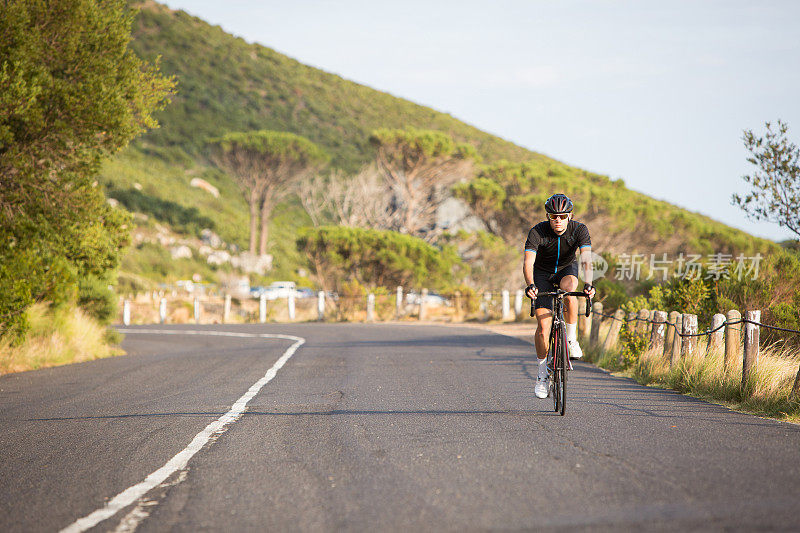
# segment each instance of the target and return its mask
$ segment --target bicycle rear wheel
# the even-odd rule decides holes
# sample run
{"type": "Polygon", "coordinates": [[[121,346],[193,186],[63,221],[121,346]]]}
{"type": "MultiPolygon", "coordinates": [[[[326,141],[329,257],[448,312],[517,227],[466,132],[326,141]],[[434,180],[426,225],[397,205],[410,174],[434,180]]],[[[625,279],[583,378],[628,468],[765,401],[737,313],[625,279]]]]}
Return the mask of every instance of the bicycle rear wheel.
{"type": "Polygon", "coordinates": [[[557,388],[559,392],[558,408],[557,410],[562,417],[565,413],[566,405],[566,386],[568,362],[569,357],[566,339],[566,331],[563,325],[559,329],[559,334],[557,354],[557,359],[555,367],[557,369],[555,374],[558,384],[557,388]]]}
{"type": "Polygon", "coordinates": [[[552,392],[554,404],[554,411],[558,413],[561,409],[561,384],[558,359],[558,354],[559,338],[558,331],[555,327],[551,334],[549,353],[551,369],[552,392]]]}

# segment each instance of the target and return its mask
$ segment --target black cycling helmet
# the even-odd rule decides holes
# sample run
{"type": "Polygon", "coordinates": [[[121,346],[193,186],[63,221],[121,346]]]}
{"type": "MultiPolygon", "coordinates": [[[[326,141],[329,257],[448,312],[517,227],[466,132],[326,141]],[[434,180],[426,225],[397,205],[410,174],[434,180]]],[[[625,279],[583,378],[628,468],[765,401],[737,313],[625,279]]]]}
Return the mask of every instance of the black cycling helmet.
{"type": "Polygon", "coordinates": [[[568,213],[573,211],[573,202],[565,194],[557,193],[548,198],[544,205],[547,213],[568,213]]]}

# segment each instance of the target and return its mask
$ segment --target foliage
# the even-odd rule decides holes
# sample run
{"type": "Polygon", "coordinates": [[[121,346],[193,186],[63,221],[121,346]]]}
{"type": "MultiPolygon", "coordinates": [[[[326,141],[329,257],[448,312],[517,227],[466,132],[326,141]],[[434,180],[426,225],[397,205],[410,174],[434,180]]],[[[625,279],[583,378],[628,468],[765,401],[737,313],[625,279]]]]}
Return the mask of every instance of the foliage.
{"type": "Polygon", "coordinates": [[[107,196],[117,200],[130,211],[149,215],[162,222],[169,224],[174,230],[199,236],[202,229],[216,230],[215,222],[207,217],[199,214],[197,207],[185,207],[175,202],[151,196],[133,188],[129,189],[119,189],[111,186],[106,189],[107,196]]]}
{"type": "MultiPolygon", "coordinates": [[[[727,277],[719,280],[716,289],[717,300],[720,304],[717,311],[724,313],[731,308],[739,309],[743,314],[747,310],[761,310],[761,323],[792,329],[800,329],[800,263],[800,255],[791,251],[782,250],[764,258],[759,265],[759,272],[754,280],[751,275],[740,277],[730,270],[727,277]]],[[[766,344],[781,339],[786,339],[796,344],[800,344],[800,335],[795,335],[763,329],[761,330],[761,341],[766,344]]]]}
{"type": "Polygon", "coordinates": [[[258,251],[260,255],[265,255],[267,250],[269,220],[275,204],[291,192],[290,186],[297,183],[310,171],[327,161],[327,154],[305,138],[290,133],[265,130],[229,133],[209,141],[212,152],[212,159],[221,169],[229,174],[240,188],[250,208],[250,253],[255,254],[259,219],[261,224],[258,251]]]}
{"type": "Polygon", "coordinates": [[[443,241],[456,247],[459,255],[469,268],[465,270],[466,277],[465,281],[471,286],[479,290],[513,289],[518,288],[517,274],[521,263],[518,250],[510,246],[498,236],[485,231],[467,232],[462,230],[455,234],[447,234],[443,235],[443,241]]]}
{"type": "Polygon", "coordinates": [[[222,153],[245,152],[251,157],[257,155],[269,157],[272,164],[276,166],[288,164],[292,165],[305,166],[327,162],[329,157],[324,151],[304,137],[287,132],[264,130],[226,133],[220,137],[213,138],[208,142],[219,147],[222,153]]]}
{"type": "MultiPolygon", "coordinates": [[[[242,248],[246,247],[248,238],[247,205],[236,185],[225,175],[216,168],[203,166],[191,162],[186,166],[166,163],[162,160],[146,155],[135,149],[128,149],[114,158],[105,162],[97,179],[108,190],[138,190],[149,199],[143,207],[144,213],[160,219],[154,202],[166,202],[163,216],[170,217],[169,211],[176,210],[182,212],[183,225],[173,228],[179,232],[184,229],[191,234],[196,222],[210,220],[212,229],[226,242],[242,248]],[[219,197],[215,197],[205,191],[189,185],[193,177],[201,177],[219,190],[219,197]],[[190,215],[192,208],[197,209],[197,216],[190,215]]],[[[137,206],[130,206],[130,210],[138,210],[137,206]]]]}
{"type": "Polygon", "coordinates": [[[144,148],[178,147],[192,156],[202,153],[208,138],[219,136],[221,132],[266,129],[291,132],[307,138],[333,156],[331,165],[351,173],[372,160],[374,151],[369,142],[370,133],[379,128],[415,128],[436,130],[447,133],[459,142],[470,142],[485,159],[528,159],[542,156],[470,126],[446,114],[407,101],[308,66],[264,46],[248,43],[181,11],[174,11],[152,2],[137,2],[141,10],[135,25],[134,49],[144,57],[152,59],[161,56],[161,69],[179,78],[181,90],[171,106],[157,115],[163,127],[147,135],[140,144],[144,148]]]}
{"type": "Polygon", "coordinates": [[[460,261],[452,248],[446,247],[440,250],[417,238],[391,231],[335,226],[323,226],[302,230],[297,240],[298,248],[307,255],[311,266],[324,290],[342,291],[345,283],[356,281],[361,285],[372,287],[401,285],[407,287],[427,287],[433,289],[448,287],[454,276],[454,270],[461,268],[460,261]]]}
{"type": "Polygon", "coordinates": [[[642,354],[647,348],[649,344],[649,336],[644,333],[640,333],[632,326],[633,322],[624,325],[621,329],[619,335],[620,349],[619,356],[619,360],[623,368],[628,368],[636,364],[642,354]]]}
{"type": "Polygon", "coordinates": [[[92,317],[102,324],[109,324],[116,314],[117,310],[117,299],[114,291],[110,289],[109,280],[100,278],[93,276],[87,276],[82,278],[78,282],[78,288],[77,301],[78,305],[92,317]]]}
{"type": "Polygon", "coordinates": [[[25,312],[29,330],[24,339],[17,339],[16,343],[5,337],[0,340],[0,374],[43,368],[118,355],[125,352],[111,345],[120,343],[120,335],[105,327],[74,305],[66,305],[54,307],[39,302],[27,308],[25,312]]]}
{"type": "Polygon", "coordinates": [[[762,137],[758,137],[750,130],[745,130],[743,138],[745,146],[751,154],[747,161],[756,167],[753,173],[742,177],[751,187],[751,191],[743,197],[737,194],[732,195],[732,203],[740,207],[752,220],[764,220],[785,226],[800,237],[800,148],[788,139],[788,125],[779,119],[774,130],[771,122],[766,122],[766,134],[762,137]]]}
{"type": "Polygon", "coordinates": [[[392,129],[381,129],[373,132],[369,139],[375,147],[378,167],[384,177],[387,193],[391,198],[389,205],[389,229],[422,237],[431,242],[440,237],[436,225],[437,210],[449,196],[449,187],[457,181],[471,177],[476,153],[474,147],[465,143],[456,143],[449,135],[436,131],[411,129],[406,130],[392,129]]]}
{"type": "Polygon", "coordinates": [[[626,242],[629,247],[657,250],[663,247],[665,239],[684,234],[680,247],[706,253],[718,252],[741,253],[771,250],[777,248],[774,243],[753,237],[698,214],[689,213],[680,208],[625,188],[623,182],[575,168],[556,161],[541,158],[525,162],[499,161],[481,168],[476,178],[467,184],[455,185],[453,194],[466,202],[489,229],[511,243],[516,243],[538,219],[543,219],[543,203],[553,192],[564,192],[575,202],[575,217],[591,228],[602,227],[602,233],[594,235],[596,242],[626,242]]]}
{"type": "Polygon", "coordinates": [[[122,148],[138,133],[157,124],[151,114],[163,105],[174,83],[159,74],[157,67],[144,63],[127,47],[133,16],[123,0],[99,3],[92,0],[62,0],[55,2],[12,0],[0,5],[0,216],[0,334],[21,335],[26,329],[25,309],[37,301],[65,301],[72,297],[78,280],[88,276],[103,277],[117,266],[120,247],[126,243],[128,216],[107,206],[94,178],[102,159],[122,148]]]}

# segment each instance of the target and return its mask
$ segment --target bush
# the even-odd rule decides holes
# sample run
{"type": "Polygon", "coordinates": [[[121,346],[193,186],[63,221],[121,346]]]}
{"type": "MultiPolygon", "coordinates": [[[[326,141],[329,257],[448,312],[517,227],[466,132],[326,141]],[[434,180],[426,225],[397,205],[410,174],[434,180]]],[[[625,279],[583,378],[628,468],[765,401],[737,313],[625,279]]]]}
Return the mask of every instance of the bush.
{"type": "Polygon", "coordinates": [[[463,267],[460,260],[452,247],[437,248],[418,238],[397,232],[338,226],[323,226],[302,230],[297,240],[298,248],[308,256],[309,262],[323,288],[342,293],[348,283],[355,282],[369,288],[398,286],[443,289],[450,285],[456,272],[463,267]]]}
{"type": "Polygon", "coordinates": [[[108,324],[116,316],[117,308],[117,299],[113,291],[109,287],[108,281],[96,277],[90,276],[79,279],[78,286],[78,305],[91,316],[98,320],[101,324],[108,324]]]}

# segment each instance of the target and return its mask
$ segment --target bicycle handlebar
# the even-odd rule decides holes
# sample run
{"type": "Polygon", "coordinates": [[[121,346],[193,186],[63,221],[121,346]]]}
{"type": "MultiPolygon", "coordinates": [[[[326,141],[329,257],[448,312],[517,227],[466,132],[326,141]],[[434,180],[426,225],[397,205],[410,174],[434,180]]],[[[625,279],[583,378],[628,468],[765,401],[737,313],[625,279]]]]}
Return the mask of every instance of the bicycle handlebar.
{"type": "MultiPolygon", "coordinates": [[[[566,296],[574,296],[585,297],[587,301],[585,314],[586,318],[590,316],[592,304],[590,296],[584,292],[574,292],[565,291],[557,287],[556,291],[540,292],[537,293],[537,297],[542,296],[553,296],[557,298],[562,298],[566,296]]],[[[531,299],[531,317],[535,317],[535,299],[531,299]]]]}

